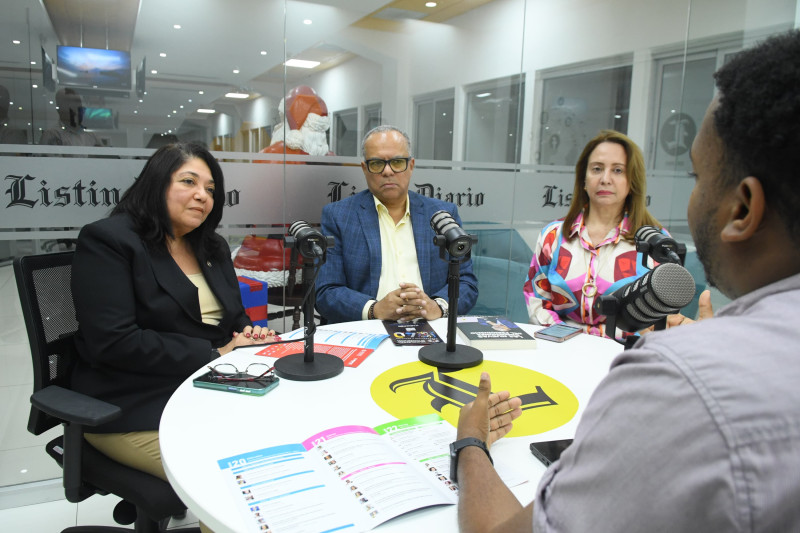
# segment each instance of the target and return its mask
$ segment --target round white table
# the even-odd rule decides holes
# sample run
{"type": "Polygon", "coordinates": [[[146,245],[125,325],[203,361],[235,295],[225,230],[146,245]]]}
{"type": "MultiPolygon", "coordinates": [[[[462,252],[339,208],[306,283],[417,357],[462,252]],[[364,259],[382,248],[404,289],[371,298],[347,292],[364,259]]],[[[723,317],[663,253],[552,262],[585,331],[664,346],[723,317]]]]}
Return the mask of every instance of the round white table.
{"type": "MultiPolygon", "coordinates": [[[[252,531],[237,507],[242,502],[237,502],[216,461],[221,459],[272,446],[301,442],[322,429],[353,424],[373,427],[396,419],[375,403],[369,390],[373,379],[396,366],[418,360],[419,346],[398,347],[387,339],[356,368],[347,368],[336,377],[321,381],[293,381],[282,379],[279,386],[264,396],[257,397],[195,388],[190,377],[179,387],[165,408],[160,425],[160,442],[163,462],[170,482],[184,502],[201,521],[218,533],[252,531]]],[[[501,439],[492,448],[492,455],[501,463],[513,466],[516,475],[528,481],[510,488],[523,505],[532,501],[539,481],[545,469],[529,452],[529,442],[572,438],[584,407],[597,384],[606,375],[611,361],[623,348],[616,342],[582,334],[561,344],[538,339],[536,350],[484,350],[484,361],[495,361],[529,368],[565,383],[578,399],[578,410],[573,418],[559,427],[536,435],[501,439]]],[[[379,531],[457,531],[456,505],[444,505],[411,512],[378,526],[379,531]]],[[[218,362],[229,362],[243,368],[252,362],[271,362],[275,360],[255,355],[263,346],[236,350],[222,357],[218,362]]],[[[327,325],[320,329],[374,333],[386,333],[381,321],[374,320],[327,325]]],[[[442,339],[446,340],[447,319],[438,319],[430,323],[442,339]]],[[[523,325],[531,335],[539,326],[523,325]]],[[[206,372],[203,366],[195,375],[206,372]]]]}

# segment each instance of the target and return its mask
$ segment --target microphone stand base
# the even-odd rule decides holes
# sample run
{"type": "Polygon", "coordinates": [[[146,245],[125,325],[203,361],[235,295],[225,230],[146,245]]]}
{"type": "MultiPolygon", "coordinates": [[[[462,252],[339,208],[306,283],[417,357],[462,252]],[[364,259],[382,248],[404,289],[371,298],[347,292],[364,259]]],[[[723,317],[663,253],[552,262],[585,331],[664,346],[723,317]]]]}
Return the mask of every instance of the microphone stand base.
{"type": "Polygon", "coordinates": [[[281,378],[296,381],[315,381],[327,379],[334,377],[343,372],[344,365],[343,361],[339,358],[326,353],[314,352],[312,361],[306,362],[304,353],[297,353],[285,356],[275,361],[274,365],[276,375],[281,378]]]}
{"type": "Polygon", "coordinates": [[[472,347],[464,345],[456,345],[454,352],[447,351],[447,347],[445,343],[435,343],[423,347],[419,350],[418,355],[419,360],[424,363],[438,368],[453,369],[460,369],[473,367],[482,363],[483,359],[483,355],[481,351],[472,347]]]}

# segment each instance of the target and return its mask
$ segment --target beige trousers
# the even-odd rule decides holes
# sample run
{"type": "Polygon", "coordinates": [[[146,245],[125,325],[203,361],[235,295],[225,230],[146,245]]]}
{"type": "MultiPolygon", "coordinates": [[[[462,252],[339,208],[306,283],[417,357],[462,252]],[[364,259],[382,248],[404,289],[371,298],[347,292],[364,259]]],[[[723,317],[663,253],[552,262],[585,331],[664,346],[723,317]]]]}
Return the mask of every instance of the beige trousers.
{"type": "MultiPolygon", "coordinates": [[[[113,460],[130,467],[147,473],[168,482],[161,460],[158,431],[142,431],[138,432],[99,434],[84,433],[84,438],[96,449],[113,460]]],[[[200,521],[200,529],[205,533],[214,533],[200,521]]]]}

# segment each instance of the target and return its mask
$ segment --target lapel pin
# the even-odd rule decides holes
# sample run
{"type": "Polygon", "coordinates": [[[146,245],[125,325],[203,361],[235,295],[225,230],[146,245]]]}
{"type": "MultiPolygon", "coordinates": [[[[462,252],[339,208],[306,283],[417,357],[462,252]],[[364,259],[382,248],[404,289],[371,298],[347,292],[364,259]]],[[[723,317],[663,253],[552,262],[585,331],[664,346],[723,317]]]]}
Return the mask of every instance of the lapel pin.
{"type": "Polygon", "coordinates": [[[208,262],[206,263],[209,268],[213,266],[212,265],[210,261],[206,261],[208,262]]]}

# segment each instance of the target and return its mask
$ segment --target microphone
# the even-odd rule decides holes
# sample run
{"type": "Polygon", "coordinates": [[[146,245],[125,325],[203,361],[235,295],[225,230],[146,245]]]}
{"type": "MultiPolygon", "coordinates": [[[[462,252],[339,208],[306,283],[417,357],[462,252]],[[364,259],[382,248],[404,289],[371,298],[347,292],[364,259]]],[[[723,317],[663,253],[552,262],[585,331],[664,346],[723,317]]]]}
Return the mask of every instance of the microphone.
{"type": "Polygon", "coordinates": [[[434,237],[434,244],[440,246],[445,245],[447,250],[451,257],[456,258],[466,256],[471,250],[473,240],[471,236],[466,234],[450,214],[445,210],[440,210],[433,214],[430,221],[431,227],[436,234],[434,237]]]}
{"type": "Polygon", "coordinates": [[[289,228],[289,233],[294,239],[294,245],[303,258],[313,259],[318,257],[322,257],[324,249],[328,247],[328,242],[324,236],[317,230],[313,228],[305,221],[299,220],[291,224],[289,228]]]}
{"type": "Polygon", "coordinates": [[[665,234],[654,226],[646,225],[639,228],[635,233],[634,238],[637,251],[645,254],[649,253],[655,262],[660,263],[670,263],[683,264],[679,256],[680,249],[678,243],[671,237],[665,234]]]}
{"type": "Polygon", "coordinates": [[[689,271],[679,264],[671,263],[664,263],[658,265],[638,279],[608,295],[601,296],[594,304],[595,311],[608,317],[607,321],[609,325],[613,324],[612,317],[616,317],[615,327],[628,332],[635,332],[646,328],[671,314],[677,313],[680,309],[690,303],[695,293],[695,282],[689,271]]]}

